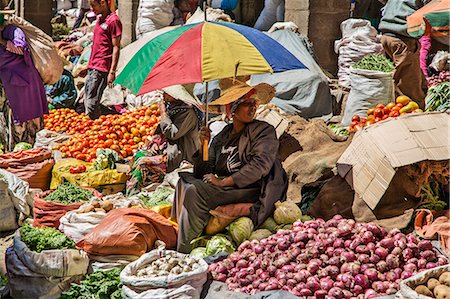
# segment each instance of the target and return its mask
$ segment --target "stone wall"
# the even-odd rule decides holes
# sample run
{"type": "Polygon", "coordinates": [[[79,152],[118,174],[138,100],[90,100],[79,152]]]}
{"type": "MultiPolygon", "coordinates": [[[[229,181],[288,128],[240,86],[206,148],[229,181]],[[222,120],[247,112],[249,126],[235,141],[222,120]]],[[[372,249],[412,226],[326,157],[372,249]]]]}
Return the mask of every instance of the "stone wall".
{"type": "Polygon", "coordinates": [[[52,28],[50,23],[52,16],[53,0],[19,0],[15,2],[15,9],[17,14],[45,32],[50,35],[52,34],[52,28]]]}
{"type": "Polygon", "coordinates": [[[336,74],[337,70],[337,56],[334,51],[334,41],[341,38],[340,23],[349,17],[350,0],[286,0],[286,7],[285,20],[295,22],[299,28],[300,33],[308,37],[313,44],[316,56],[320,65],[332,74],[336,74]]]}
{"type": "Polygon", "coordinates": [[[124,47],[132,42],[136,40],[136,33],[135,29],[136,25],[138,8],[139,4],[139,0],[121,0],[118,7],[119,15],[123,26],[121,43],[122,47],[124,47]]]}

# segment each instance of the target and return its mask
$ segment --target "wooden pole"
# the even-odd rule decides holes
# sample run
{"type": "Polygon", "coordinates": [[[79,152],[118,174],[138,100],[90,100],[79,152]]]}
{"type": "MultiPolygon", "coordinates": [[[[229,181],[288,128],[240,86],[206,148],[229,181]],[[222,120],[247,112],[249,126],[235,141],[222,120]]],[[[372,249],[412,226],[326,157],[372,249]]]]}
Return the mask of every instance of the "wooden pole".
{"type": "MultiPolygon", "coordinates": [[[[205,95],[205,118],[204,125],[207,129],[208,127],[208,82],[206,82],[205,95]]],[[[205,140],[202,146],[203,146],[203,161],[208,161],[208,145],[209,147],[208,141],[205,140]]]]}

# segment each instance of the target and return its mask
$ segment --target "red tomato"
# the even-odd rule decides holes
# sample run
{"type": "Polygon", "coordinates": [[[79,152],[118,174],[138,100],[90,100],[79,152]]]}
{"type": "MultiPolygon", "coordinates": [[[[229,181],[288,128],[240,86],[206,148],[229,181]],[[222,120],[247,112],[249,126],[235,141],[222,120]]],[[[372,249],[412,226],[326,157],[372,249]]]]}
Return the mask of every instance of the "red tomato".
{"type": "Polygon", "coordinates": [[[359,122],[360,120],[360,119],[359,115],[354,115],[352,118],[352,123],[354,121],[359,122]]]}

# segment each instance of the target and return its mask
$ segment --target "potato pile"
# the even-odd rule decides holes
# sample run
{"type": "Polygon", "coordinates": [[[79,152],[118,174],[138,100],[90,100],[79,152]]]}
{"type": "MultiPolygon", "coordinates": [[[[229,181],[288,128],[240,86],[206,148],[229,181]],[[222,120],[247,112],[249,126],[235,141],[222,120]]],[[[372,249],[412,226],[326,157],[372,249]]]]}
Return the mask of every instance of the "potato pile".
{"type": "Polygon", "coordinates": [[[437,278],[439,279],[433,278],[428,279],[427,284],[416,286],[415,291],[419,294],[424,295],[432,298],[443,299],[450,299],[450,272],[444,272],[437,278]]]}
{"type": "Polygon", "coordinates": [[[76,211],[77,214],[81,214],[91,212],[101,212],[106,213],[112,210],[114,207],[111,201],[107,200],[101,201],[95,200],[90,203],[85,205],[76,211]]]}

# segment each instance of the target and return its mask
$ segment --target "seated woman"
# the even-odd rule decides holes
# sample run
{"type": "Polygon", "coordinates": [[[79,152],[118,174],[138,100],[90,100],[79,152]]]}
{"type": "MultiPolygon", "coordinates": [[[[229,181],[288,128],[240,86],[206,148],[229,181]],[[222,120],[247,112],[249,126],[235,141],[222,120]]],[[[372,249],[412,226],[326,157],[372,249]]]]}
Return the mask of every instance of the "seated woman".
{"type": "MultiPolygon", "coordinates": [[[[212,141],[209,148],[209,160],[205,163],[202,158],[202,147],[194,156],[194,173],[180,173],[180,179],[177,186],[172,214],[172,218],[177,220],[179,227],[177,250],[184,253],[190,252],[192,248],[191,241],[202,233],[210,217],[209,211],[219,206],[235,203],[255,203],[250,210],[250,216],[255,226],[261,225],[274,210],[274,202],[285,199],[287,188],[287,176],[277,156],[279,144],[274,127],[263,121],[254,120],[257,104],[270,102],[275,93],[274,88],[267,84],[263,83],[253,87],[237,80],[225,79],[220,82],[222,96],[210,104],[214,106],[225,106],[228,115],[232,117],[232,124],[227,125],[212,141]]],[[[202,128],[200,132],[200,143],[210,140],[210,131],[206,128],[202,128]]]]}
{"type": "Polygon", "coordinates": [[[46,85],[45,88],[46,88],[47,100],[49,104],[49,108],[52,109],[68,108],[73,109],[75,108],[75,104],[77,97],[77,92],[72,74],[68,70],[64,69],[61,78],[55,84],[51,85],[46,85]]]}

